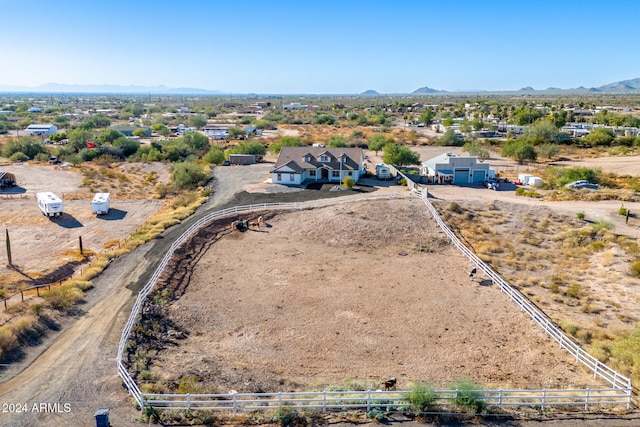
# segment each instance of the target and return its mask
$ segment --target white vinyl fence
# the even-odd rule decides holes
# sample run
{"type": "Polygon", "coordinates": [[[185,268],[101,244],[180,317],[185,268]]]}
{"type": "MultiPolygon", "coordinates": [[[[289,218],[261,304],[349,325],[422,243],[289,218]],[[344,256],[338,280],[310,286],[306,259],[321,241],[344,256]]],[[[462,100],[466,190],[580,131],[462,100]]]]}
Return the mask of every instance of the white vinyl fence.
{"type": "MultiPolygon", "coordinates": [[[[376,409],[388,412],[405,410],[409,405],[407,398],[411,391],[342,391],[302,392],[209,394],[143,394],[146,404],[162,410],[196,410],[229,411],[235,414],[239,411],[275,410],[283,406],[295,409],[313,409],[325,412],[332,410],[363,410],[370,411],[376,409]]],[[[601,389],[549,390],[473,390],[473,398],[483,402],[486,406],[488,412],[511,407],[539,407],[543,409],[554,407],[587,409],[598,407],[625,406],[626,402],[618,391],[607,388],[601,389]]],[[[434,397],[431,410],[441,412],[455,410],[458,394],[470,395],[468,391],[448,390],[433,390],[434,397]]]]}
{"type": "MultiPolygon", "coordinates": [[[[318,392],[304,393],[206,394],[143,394],[122,362],[128,338],[136,322],[143,303],[153,288],[177,248],[200,229],[215,219],[235,215],[267,210],[310,209],[337,204],[380,199],[394,199],[395,195],[384,197],[368,196],[344,197],[297,203],[270,203],[235,207],[211,213],[198,220],[173,243],[152,276],[139,293],[120,340],[117,359],[118,373],[132,396],[143,410],[147,405],[159,409],[199,409],[233,411],[248,411],[274,409],[283,404],[295,408],[334,410],[385,408],[390,411],[399,409],[404,404],[403,397],[407,391],[318,392]]],[[[612,388],[571,390],[476,390],[475,394],[487,404],[499,407],[514,406],[531,406],[544,408],[548,406],[578,407],[587,409],[592,406],[624,406],[629,410],[632,392],[630,379],[618,373],[587,353],[550,321],[547,316],[474,254],[446,226],[428,199],[428,192],[417,185],[411,185],[411,193],[420,196],[438,224],[449,237],[452,243],[495,283],[539,325],[550,336],[598,377],[605,381],[612,388]]],[[[453,406],[457,390],[439,390],[436,403],[440,407],[453,406]]]]}

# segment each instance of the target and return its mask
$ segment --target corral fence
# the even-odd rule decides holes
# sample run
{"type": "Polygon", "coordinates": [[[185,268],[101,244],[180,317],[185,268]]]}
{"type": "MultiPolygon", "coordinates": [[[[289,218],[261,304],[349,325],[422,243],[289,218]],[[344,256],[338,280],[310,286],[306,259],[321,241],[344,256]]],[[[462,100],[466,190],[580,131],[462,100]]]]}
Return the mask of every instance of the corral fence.
{"type": "MultiPolygon", "coordinates": [[[[277,409],[279,405],[286,405],[294,408],[331,410],[335,409],[400,408],[407,391],[385,392],[371,391],[353,392],[277,393],[181,394],[146,394],[142,392],[123,363],[123,358],[129,336],[136,322],[144,302],[172,257],[175,250],[200,229],[215,219],[236,215],[268,210],[297,210],[317,208],[336,204],[370,200],[395,198],[396,195],[384,197],[361,196],[293,203],[273,203],[239,206],[211,213],[198,220],[173,243],[151,277],[139,293],[128,320],[122,333],[117,356],[117,370],[129,392],[142,410],[148,406],[160,409],[202,409],[228,411],[247,411],[277,409]]],[[[506,406],[523,407],[544,407],[558,406],[589,409],[594,406],[623,406],[629,410],[631,404],[632,390],[630,380],[602,363],[582,349],[549,320],[547,316],[474,254],[450,231],[428,199],[428,191],[407,178],[407,184],[412,194],[421,198],[439,225],[458,249],[492,280],[540,326],[567,351],[594,373],[594,377],[604,380],[611,388],[567,390],[474,390],[475,396],[487,403],[501,408],[506,406]]],[[[437,392],[437,400],[441,406],[452,406],[458,392],[454,390],[442,390],[437,392]]]]}
{"type": "MultiPolygon", "coordinates": [[[[376,409],[389,412],[406,410],[409,406],[409,396],[412,391],[393,391],[370,390],[364,391],[281,392],[277,393],[182,394],[141,394],[147,404],[161,410],[202,410],[240,412],[244,411],[275,410],[284,406],[292,409],[329,411],[336,410],[364,410],[368,412],[376,409]]],[[[473,398],[486,404],[486,412],[496,412],[510,408],[525,407],[538,407],[543,410],[553,408],[578,408],[586,410],[597,408],[624,405],[620,400],[620,393],[608,388],[603,389],[547,390],[473,390],[473,398]]],[[[469,391],[451,390],[433,390],[433,399],[430,406],[431,412],[448,412],[457,410],[460,397],[469,395],[469,391]]]]}

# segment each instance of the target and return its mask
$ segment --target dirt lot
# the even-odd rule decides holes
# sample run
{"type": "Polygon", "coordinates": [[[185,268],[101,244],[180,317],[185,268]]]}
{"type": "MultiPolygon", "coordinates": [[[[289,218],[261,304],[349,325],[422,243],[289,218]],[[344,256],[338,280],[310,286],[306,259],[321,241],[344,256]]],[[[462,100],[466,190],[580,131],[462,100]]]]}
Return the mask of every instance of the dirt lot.
{"type": "Polygon", "coordinates": [[[234,232],[213,244],[200,258],[184,295],[169,308],[169,319],[189,337],[161,352],[152,369],[161,379],[176,380],[182,375],[197,376],[206,388],[218,391],[274,391],[342,385],[349,379],[377,388],[382,378],[398,376],[401,389],[413,381],[426,379],[442,386],[465,375],[489,387],[517,387],[546,388],[596,385],[595,380],[554,344],[502,293],[481,278],[468,279],[469,262],[453,248],[418,199],[401,200],[349,204],[309,211],[278,214],[267,221],[268,227],[258,232],[234,232]]]}
{"type": "Polygon", "coordinates": [[[83,175],[74,168],[63,168],[47,165],[12,164],[0,166],[0,170],[15,173],[19,186],[0,191],[0,224],[9,231],[14,269],[7,268],[4,232],[2,235],[0,282],[6,286],[10,282],[9,291],[38,283],[47,283],[68,274],[78,266],[73,264],[79,251],[79,237],[82,237],[84,250],[101,253],[107,244],[124,239],[163,205],[164,201],[153,199],[144,200],[119,198],[113,194],[110,213],[97,218],[91,211],[89,190],[82,186],[83,175]],[[52,191],[63,199],[65,209],[62,217],[49,219],[41,214],[35,198],[35,192],[52,191]],[[72,268],[65,268],[69,263],[72,268]],[[83,197],[77,198],[80,193],[83,197]]]}

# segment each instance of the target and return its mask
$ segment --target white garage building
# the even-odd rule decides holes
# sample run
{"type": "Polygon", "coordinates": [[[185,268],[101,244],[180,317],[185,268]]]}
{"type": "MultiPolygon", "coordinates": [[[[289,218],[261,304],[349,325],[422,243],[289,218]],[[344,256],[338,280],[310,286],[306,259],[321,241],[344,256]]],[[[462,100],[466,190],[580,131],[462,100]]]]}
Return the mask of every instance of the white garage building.
{"type": "Polygon", "coordinates": [[[26,128],[26,132],[33,136],[38,135],[52,135],[57,133],[57,126],[50,124],[31,124],[26,128]]]}
{"type": "Polygon", "coordinates": [[[420,169],[420,174],[427,177],[427,183],[441,183],[466,184],[486,181],[492,177],[492,171],[489,163],[479,163],[476,156],[459,156],[452,153],[445,153],[423,162],[420,169]]]}

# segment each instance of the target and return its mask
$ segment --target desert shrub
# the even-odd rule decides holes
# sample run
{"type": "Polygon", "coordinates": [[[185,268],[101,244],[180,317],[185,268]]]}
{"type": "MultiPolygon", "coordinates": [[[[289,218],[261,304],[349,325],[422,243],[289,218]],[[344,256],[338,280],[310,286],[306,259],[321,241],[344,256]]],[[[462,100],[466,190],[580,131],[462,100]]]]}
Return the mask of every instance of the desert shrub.
{"type": "Polygon", "coordinates": [[[298,420],[300,418],[300,414],[296,410],[291,407],[287,405],[279,405],[277,409],[273,418],[273,421],[279,423],[282,427],[294,425],[298,420]]]}
{"type": "Polygon", "coordinates": [[[582,288],[579,284],[572,284],[565,290],[565,295],[572,298],[579,299],[583,297],[584,295],[582,288]]]}
{"type": "Polygon", "coordinates": [[[525,192],[525,189],[521,187],[518,187],[515,191],[516,196],[523,196],[525,192]]]}
{"type": "Polygon", "coordinates": [[[621,206],[618,211],[618,214],[622,216],[626,216],[628,212],[628,209],[623,206],[621,206]]]}
{"type": "Polygon", "coordinates": [[[640,277],[640,260],[637,260],[633,262],[630,267],[630,275],[634,277],[640,277]]]}
{"type": "Polygon", "coordinates": [[[408,394],[404,395],[403,400],[405,400],[410,407],[412,411],[417,413],[430,411],[433,410],[437,395],[432,387],[427,382],[419,382],[412,385],[408,394]]]}
{"type": "Polygon", "coordinates": [[[613,228],[613,224],[610,222],[602,220],[601,220],[592,224],[591,228],[594,233],[598,233],[604,230],[609,230],[613,228]]]}
{"type": "Polygon", "coordinates": [[[179,189],[191,188],[194,186],[204,182],[207,177],[203,167],[201,165],[194,162],[182,162],[174,165],[172,169],[171,179],[174,186],[179,189]]]}
{"type": "Polygon", "coordinates": [[[352,178],[347,176],[343,180],[343,186],[347,187],[348,188],[353,188],[355,184],[355,182],[352,178]]]}
{"type": "Polygon", "coordinates": [[[10,325],[5,325],[0,328],[0,361],[10,352],[16,347],[17,343],[17,338],[13,331],[10,327],[10,325]]]}
{"type": "Polygon", "coordinates": [[[461,213],[462,212],[462,208],[461,207],[458,203],[452,201],[448,207],[448,209],[449,211],[457,213],[461,213]]]}
{"type": "Polygon", "coordinates": [[[71,309],[71,307],[82,299],[84,295],[81,289],[75,286],[67,284],[64,284],[43,294],[43,297],[48,306],[56,310],[63,311],[67,311],[71,309]]]}
{"type": "Polygon", "coordinates": [[[486,402],[483,401],[480,394],[477,390],[481,390],[481,387],[467,378],[463,378],[454,382],[451,387],[451,388],[456,390],[456,394],[454,400],[457,405],[465,409],[473,410],[478,414],[486,409],[486,402]]]}
{"type": "Polygon", "coordinates": [[[377,408],[367,412],[367,418],[375,420],[376,422],[380,422],[384,420],[385,416],[383,411],[377,408]]]}
{"type": "Polygon", "coordinates": [[[585,213],[583,212],[578,212],[576,215],[577,219],[582,220],[586,219],[585,218],[585,213]]]}
{"type": "Polygon", "coordinates": [[[397,181],[398,185],[404,186],[408,185],[407,184],[406,178],[401,178],[401,179],[397,181]]]}
{"type": "Polygon", "coordinates": [[[24,162],[29,160],[29,157],[25,154],[21,152],[17,152],[13,154],[12,154],[9,159],[13,162],[24,162]]]}

